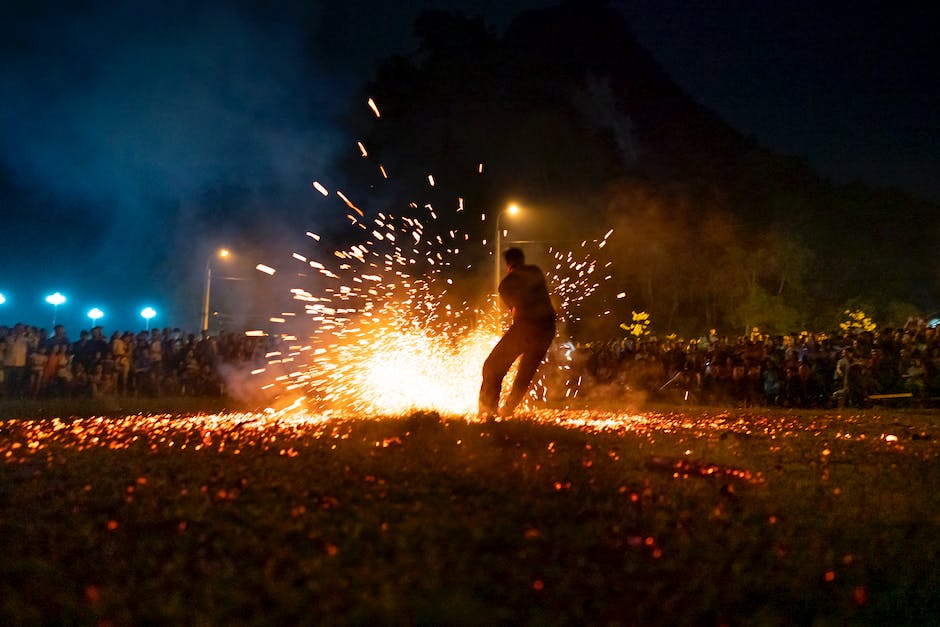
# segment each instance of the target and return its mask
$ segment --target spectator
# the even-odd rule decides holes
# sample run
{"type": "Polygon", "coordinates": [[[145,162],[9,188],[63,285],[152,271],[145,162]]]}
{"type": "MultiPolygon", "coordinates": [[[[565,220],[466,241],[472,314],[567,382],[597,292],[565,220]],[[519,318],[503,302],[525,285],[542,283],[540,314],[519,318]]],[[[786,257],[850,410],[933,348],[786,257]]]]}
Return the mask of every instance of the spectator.
{"type": "Polygon", "coordinates": [[[66,350],[70,344],[64,325],[59,324],[54,327],[53,336],[46,341],[47,348],[49,348],[50,352],[57,346],[63,346],[66,350]]]}
{"type": "Polygon", "coordinates": [[[4,379],[7,395],[14,398],[24,397],[26,383],[28,356],[28,342],[25,325],[17,323],[4,339],[3,369],[4,379]]]}

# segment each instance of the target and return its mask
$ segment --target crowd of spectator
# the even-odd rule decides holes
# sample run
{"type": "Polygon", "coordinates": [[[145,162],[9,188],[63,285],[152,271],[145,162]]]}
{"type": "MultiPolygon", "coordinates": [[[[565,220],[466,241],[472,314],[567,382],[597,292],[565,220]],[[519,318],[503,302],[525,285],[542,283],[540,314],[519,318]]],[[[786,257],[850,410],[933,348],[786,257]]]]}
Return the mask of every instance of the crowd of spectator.
{"type": "Polygon", "coordinates": [[[0,326],[0,396],[11,398],[35,398],[115,395],[156,396],[221,396],[226,394],[225,380],[221,375],[225,365],[239,366],[263,361],[267,338],[222,331],[219,335],[183,333],[178,327],[138,331],[115,331],[108,337],[100,326],[81,331],[78,340],[69,339],[64,325],[56,325],[51,335],[45,329],[18,323],[12,326],[0,326]]]}
{"type": "MultiPolygon", "coordinates": [[[[647,336],[578,344],[559,341],[549,356],[545,395],[555,403],[577,398],[587,401],[617,401],[635,393],[656,401],[722,405],[803,407],[864,406],[878,399],[911,399],[922,404],[940,402],[940,333],[920,320],[901,328],[864,331],[857,329],[837,334],[794,333],[786,335],[760,335],[732,338],[715,333],[691,342],[647,336]]],[[[62,324],[55,327],[51,335],[44,329],[19,323],[0,327],[0,396],[11,398],[32,398],[119,395],[148,396],[226,396],[225,371],[244,371],[264,362],[273,339],[223,331],[217,335],[184,333],[177,328],[114,332],[108,337],[99,325],[71,340],[62,324]]]]}
{"type": "Polygon", "coordinates": [[[569,362],[565,385],[553,387],[565,390],[565,395],[597,400],[619,398],[635,391],[655,400],[723,405],[803,407],[864,406],[876,401],[908,400],[923,405],[940,402],[940,333],[918,319],[899,329],[885,328],[874,331],[853,330],[829,336],[811,333],[766,336],[755,333],[747,337],[730,338],[718,334],[692,341],[629,338],[578,345],[563,345],[551,358],[558,363],[569,362]]]}

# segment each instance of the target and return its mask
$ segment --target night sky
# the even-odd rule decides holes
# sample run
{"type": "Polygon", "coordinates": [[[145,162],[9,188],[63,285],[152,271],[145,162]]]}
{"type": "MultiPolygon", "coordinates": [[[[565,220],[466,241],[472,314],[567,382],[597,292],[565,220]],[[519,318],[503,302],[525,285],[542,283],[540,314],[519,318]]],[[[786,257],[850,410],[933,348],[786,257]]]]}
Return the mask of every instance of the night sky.
{"type": "MultiPolygon", "coordinates": [[[[90,325],[84,313],[95,305],[107,312],[101,323],[107,330],[143,328],[139,310],[149,304],[159,311],[154,323],[196,330],[206,258],[220,244],[241,250],[241,263],[263,261],[260,251],[285,246],[321,224],[311,180],[329,178],[338,155],[356,145],[337,121],[356,86],[369,78],[377,58],[413,49],[412,26],[416,12],[377,2],[170,2],[33,2],[8,10],[0,29],[0,198],[3,220],[0,325],[20,321],[49,327],[53,310],[42,298],[56,289],[71,299],[55,313],[73,337],[90,325]]],[[[739,130],[782,154],[805,157],[820,174],[838,183],[858,180],[874,186],[895,186],[921,197],[940,202],[940,124],[936,35],[940,23],[914,7],[836,9],[811,2],[705,2],[640,0],[611,3],[624,11],[638,39],[683,89],[739,130]]],[[[482,14],[493,28],[502,29],[519,11],[556,2],[473,2],[471,14],[482,14]]],[[[448,9],[459,4],[440,0],[423,6],[448,9]]]]}

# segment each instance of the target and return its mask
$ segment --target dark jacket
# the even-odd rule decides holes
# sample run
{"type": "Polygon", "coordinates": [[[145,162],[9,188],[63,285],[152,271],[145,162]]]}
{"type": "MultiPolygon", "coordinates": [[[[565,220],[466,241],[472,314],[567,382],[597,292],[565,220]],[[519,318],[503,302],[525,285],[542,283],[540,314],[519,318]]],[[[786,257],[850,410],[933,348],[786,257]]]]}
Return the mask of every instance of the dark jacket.
{"type": "Polygon", "coordinates": [[[556,314],[550,299],[544,274],[536,265],[525,264],[511,269],[499,284],[499,294],[505,304],[512,310],[514,323],[522,322],[527,323],[533,323],[547,326],[554,325],[556,314]]]}

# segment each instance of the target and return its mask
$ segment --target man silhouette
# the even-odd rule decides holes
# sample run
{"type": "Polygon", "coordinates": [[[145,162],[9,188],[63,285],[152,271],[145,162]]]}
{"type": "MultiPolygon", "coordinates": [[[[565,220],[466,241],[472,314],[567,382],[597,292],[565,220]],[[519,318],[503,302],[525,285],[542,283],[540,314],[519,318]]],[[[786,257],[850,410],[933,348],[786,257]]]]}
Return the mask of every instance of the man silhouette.
{"type": "Polygon", "coordinates": [[[499,297],[512,313],[512,324],[485,360],[482,372],[482,382],[479,395],[479,414],[490,419],[495,415],[506,417],[511,415],[526,393],[533,378],[555,335],[556,313],[551,303],[544,274],[538,266],[526,264],[523,250],[509,247],[503,254],[508,270],[498,287],[499,297]],[[502,408],[498,406],[503,380],[513,363],[521,356],[515,380],[502,408]]]}

